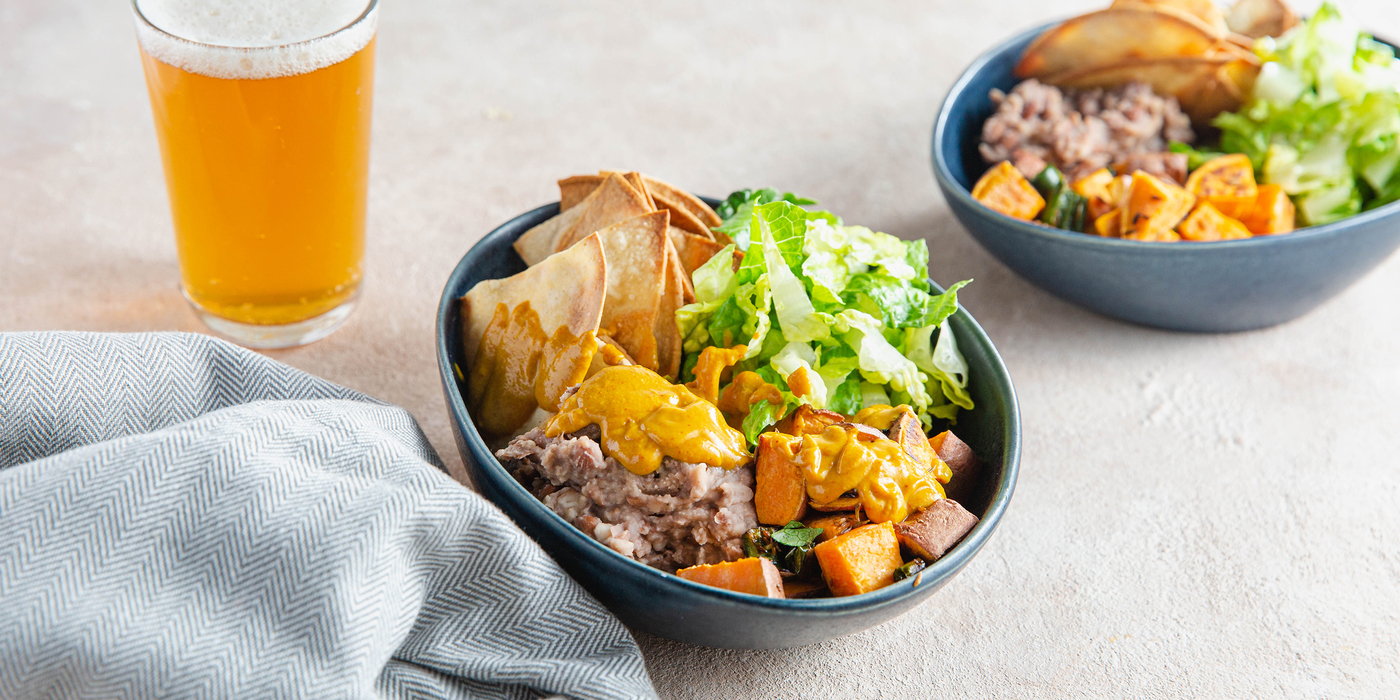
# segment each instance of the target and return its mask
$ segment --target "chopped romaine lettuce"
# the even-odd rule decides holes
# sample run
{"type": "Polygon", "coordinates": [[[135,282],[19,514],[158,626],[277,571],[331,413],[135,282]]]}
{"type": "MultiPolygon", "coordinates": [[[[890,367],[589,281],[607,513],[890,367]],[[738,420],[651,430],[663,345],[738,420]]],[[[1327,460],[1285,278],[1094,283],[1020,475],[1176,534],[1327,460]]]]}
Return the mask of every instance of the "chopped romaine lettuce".
{"type": "Polygon", "coordinates": [[[771,188],[739,190],[733,193],[715,209],[717,214],[722,220],[722,224],[714,229],[728,236],[733,240],[740,250],[745,250],[749,247],[750,235],[749,221],[754,207],[771,202],[783,201],[799,206],[809,206],[817,203],[813,200],[798,197],[791,192],[780,194],[771,188]]]}
{"type": "Polygon", "coordinates": [[[717,211],[725,218],[721,229],[736,241],[692,274],[697,300],[676,312],[688,361],[707,346],[749,345],[736,371],[755,371],[783,392],[783,405],[755,404],[742,429],[751,437],[802,403],[850,415],[873,403],[903,402],[915,407],[926,426],[933,417],[954,420],[959,409],[973,407],[966,391],[967,369],[946,320],[957,311],[957,291],[968,282],[959,282],[940,295],[930,294],[927,247],[923,241],[905,241],[864,227],[846,226],[830,212],[806,210],[807,200],[769,190],[746,190],[734,193],[717,211]],[[785,379],[805,367],[811,389],[803,397],[793,396],[785,379]],[[736,271],[732,262],[735,248],[745,251],[736,271]]]}

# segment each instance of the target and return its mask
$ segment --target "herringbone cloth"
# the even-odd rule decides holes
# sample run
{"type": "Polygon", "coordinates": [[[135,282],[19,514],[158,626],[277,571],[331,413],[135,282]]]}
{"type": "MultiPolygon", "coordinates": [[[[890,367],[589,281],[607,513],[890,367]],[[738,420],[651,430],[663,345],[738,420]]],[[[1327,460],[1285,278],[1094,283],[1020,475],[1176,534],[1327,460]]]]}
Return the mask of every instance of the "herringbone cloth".
{"type": "Polygon", "coordinates": [[[437,457],[408,413],[221,341],[190,334],[0,333],[0,698],[530,698],[553,694],[582,698],[655,698],[637,647],[628,633],[498,510],[442,473],[437,457]]]}

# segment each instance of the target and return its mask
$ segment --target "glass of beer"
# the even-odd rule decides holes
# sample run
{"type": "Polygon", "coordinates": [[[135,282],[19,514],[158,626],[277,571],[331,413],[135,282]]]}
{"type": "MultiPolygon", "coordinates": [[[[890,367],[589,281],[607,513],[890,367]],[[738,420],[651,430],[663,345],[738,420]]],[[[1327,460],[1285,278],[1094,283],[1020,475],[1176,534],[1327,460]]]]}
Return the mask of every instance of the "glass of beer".
{"type": "Polygon", "coordinates": [[[216,333],[248,347],[273,348],[303,345],[328,335],[350,316],[362,282],[377,0],[133,0],[137,34],[163,163],[180,263],[183,291],[202,320],[216,333]]]}

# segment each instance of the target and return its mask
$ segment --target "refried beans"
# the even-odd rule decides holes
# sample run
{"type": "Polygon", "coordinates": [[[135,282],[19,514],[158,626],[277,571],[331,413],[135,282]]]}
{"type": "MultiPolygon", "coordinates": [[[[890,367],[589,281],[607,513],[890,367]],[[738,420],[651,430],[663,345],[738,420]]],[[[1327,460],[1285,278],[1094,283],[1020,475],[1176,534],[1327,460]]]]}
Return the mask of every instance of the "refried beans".
{"type": "Polygon", "coordinates": [[[1008,94],[993,89],[990,96],[998,105],[997,112],[984,123],[979,151],[989,164],[1008,160],[1027,178],[1035,178],[1047,164],[1053,164],[1073,180],[1118,163],[1181,182],[1185,179],[1186,155],[1167,152],[1169,141],[1194,142],[1190,121],[1175,98],[1156,95],[1148,84],[1134,81],[1116,89],[1065,90],[1030,79],[1019,84],[1008,94]]]}
{"type": "Polygon", "coordinates": [[[660,468],[647,475],[633,474],[612,458],[604,456],[597,441],[602,433],[595,424],[569,435],[548,438],[540,427],[518,436],[495,455],[518,480],[548,507],[584,533],[623,554],[648,565],[672,572],[682,568],[743,558],[741,537],[757,524],[753,500],[754,475],[750,465],[729,470],[665,458],[660,468]]]}

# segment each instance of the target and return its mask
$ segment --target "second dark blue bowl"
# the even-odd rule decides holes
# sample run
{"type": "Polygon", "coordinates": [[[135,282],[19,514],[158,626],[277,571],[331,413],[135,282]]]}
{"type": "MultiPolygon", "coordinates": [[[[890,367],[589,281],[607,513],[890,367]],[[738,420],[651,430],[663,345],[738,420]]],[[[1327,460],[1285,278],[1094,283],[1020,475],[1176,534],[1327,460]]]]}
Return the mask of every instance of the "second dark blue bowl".
{"type": "Polygon", "coordinates": [[[1400,244],[1400,203],[1394,203],[1332,224],[1302,229],[1288,234],[1210,243],[1156,243],[1107,238],[1055,229],[1013,219],[986,208],[971,198],[970,188],[988,167],[977,151],[983,122],[996,111],[988,92],[994,88],[1009,92],[1018,81],[1012,71],[1027,44],[1053,23],[1022,33],[974,61],[947,94],[935,126],[932,147],[935,176],[945,198],[960,222],[988,252],[1035,285],[1059,297],[1105,316],[1166,329],[1203,332],[1243,331],[1276,325],[1303,315],[1339,293],[1386,259],[1400,244]]]}

